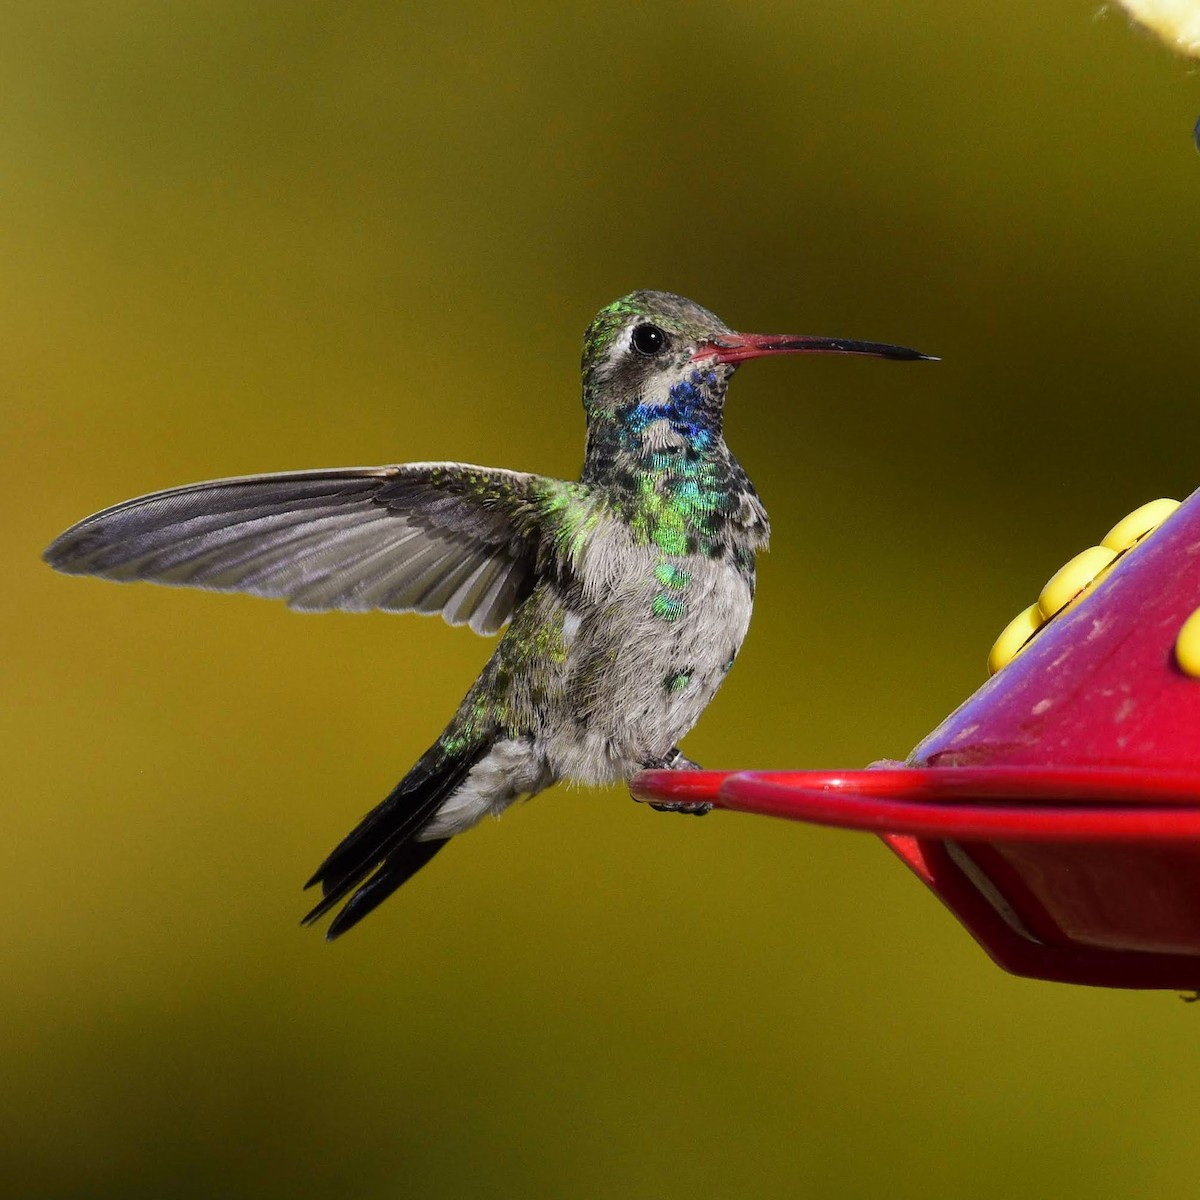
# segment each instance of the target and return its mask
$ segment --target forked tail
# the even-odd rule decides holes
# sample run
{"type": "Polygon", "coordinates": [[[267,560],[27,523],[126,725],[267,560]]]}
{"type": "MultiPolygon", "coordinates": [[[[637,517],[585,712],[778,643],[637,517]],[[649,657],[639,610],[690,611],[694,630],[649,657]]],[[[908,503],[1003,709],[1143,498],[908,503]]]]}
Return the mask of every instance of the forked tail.
{"type": "Polygon", "coordinates": [[[438,743],[427,752],[379,805],[372,809],[332,851],[305,886],[322,885],[323,899],[303,918],[303,925],[313,924],[353,893],[327,930],[327,940],[333,940],[362,920],[441,850],[449,838],[418,839],[419,834],[463,780],[486,747],[481,744],[451,755],[438,743]]]}

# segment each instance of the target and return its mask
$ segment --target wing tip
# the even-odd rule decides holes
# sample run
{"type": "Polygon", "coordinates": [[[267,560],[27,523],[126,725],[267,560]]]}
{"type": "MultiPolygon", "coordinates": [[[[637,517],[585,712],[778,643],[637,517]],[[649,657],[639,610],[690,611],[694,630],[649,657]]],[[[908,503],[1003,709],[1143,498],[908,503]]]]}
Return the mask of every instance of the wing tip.
{"type": "Polygon", "coordinates": [[[78,527],[74,526],[57,536],[41,551],[40,559],[54,570],[67,574],[88,574],[86,567],[80,564],[80,559],[87,551],[86,541],[82,542],[76,531],[78,527]]]}

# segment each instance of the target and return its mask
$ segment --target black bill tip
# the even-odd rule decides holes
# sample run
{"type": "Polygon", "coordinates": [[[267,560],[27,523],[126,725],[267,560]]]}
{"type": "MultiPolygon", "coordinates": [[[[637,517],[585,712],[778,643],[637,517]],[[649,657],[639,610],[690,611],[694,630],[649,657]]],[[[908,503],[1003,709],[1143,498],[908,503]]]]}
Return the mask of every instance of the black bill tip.
{"type": "Polygon", "coordinates": [[[897,345],[842,339],[824,339],[819,343],[812,346],[813,352],[838,353],[871,356],[898,361],[940,361],[940,357],[926,354],[911,348],[897,345]]]}

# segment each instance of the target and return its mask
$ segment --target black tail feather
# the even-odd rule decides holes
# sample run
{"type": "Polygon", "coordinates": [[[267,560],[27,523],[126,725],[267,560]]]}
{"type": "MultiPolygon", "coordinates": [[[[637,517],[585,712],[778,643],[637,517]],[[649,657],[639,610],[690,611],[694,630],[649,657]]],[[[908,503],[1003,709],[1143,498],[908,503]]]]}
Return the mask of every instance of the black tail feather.
{"type": "Polygon", "coordinates": [[[450,839],[443,838],[424,841],[409,841],[390,854],[380,868],[354,894],[332,921],[326,933],[326,939],[331,941],[347,931],[369,914],[432,858],[450,839]]]}
{"type": "Polygon", "coordinates": [[[326,937],[331,940],[359,922],[435,855],[448,839],[416,840],[420,832],[434,816],[443,801],[457,788],[482,753],[483,746],[450,756],[437,745],[422,758],[383,801],[337,845],[306,884],[306,888],[321,884],[324,897],[301,921],[306,925],[318,921],[353,891],[354,895],[332,923],[326,937]]]}

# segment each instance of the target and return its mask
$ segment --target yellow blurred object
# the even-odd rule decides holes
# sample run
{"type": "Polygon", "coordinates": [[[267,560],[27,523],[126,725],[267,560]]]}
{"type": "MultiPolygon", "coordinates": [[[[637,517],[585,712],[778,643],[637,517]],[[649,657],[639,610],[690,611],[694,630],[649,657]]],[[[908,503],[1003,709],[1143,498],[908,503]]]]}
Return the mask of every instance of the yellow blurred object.
{"type": "Polygon", "coordinates": [[[1063,609],[1093,582],[1097,575],[1114,561],[1116,553],[1107,546],[1093,546],[1083,551],[1070,560],[1046,583],[1038,597],[1038,606],[1044,618],[1048,619],[1063,609]]]}
{"type": "Polygon", "coordinates": [[[1175,650],[1176,659],[1179,666],[1185,673],[1193,677],[1200,678],[1200,609],[1196,609],[1188,618],[1181,627],[1176,641],[1175,650]]]}
{"type": "Polygon", "coordinates": [[[1122,6],[1137,23],[1155,34],[1166,43],[1185,55],[1200,58],[1200,2],[1196,0],[1121,0],[1122,6]]]}
{"type": "Polygon", "coordinates": [[[1149,502],[1135,510],[1116,524],[1102,540],[1101,546],[1106,547],[1118,555],[1126,551],[1165,521],[1179,506],[1179,501],[1164,498],[1149,502]]]}
{"type": "MultiPolygon", "coordinates": [[[[1106,535],[1101,545],[1088,548],[1067,562],[1044,586],[1036,603],[1021,613],[1006,626],[993,645],[988,658],[988,674],[995,674],[1014,658],[1044,623],[1061,611],[1094,582],[1098,575],[1109,567],[1113,561],[1151,533],[1179,507],[1180,501],[1162,498],[1142,505],[1117,523],[1106,535]]],[[[1200,665],[1200,623],[1192,635],[1196,642],[1195,661],[1200,665]]]]}
{"type": "Polygon", "coordinates": [[[993,675],[1015,658],[1045,621],[1037,603],[1023,611],[1006,626],[994,643],[988,657],[988,675],[993,675]]]}

